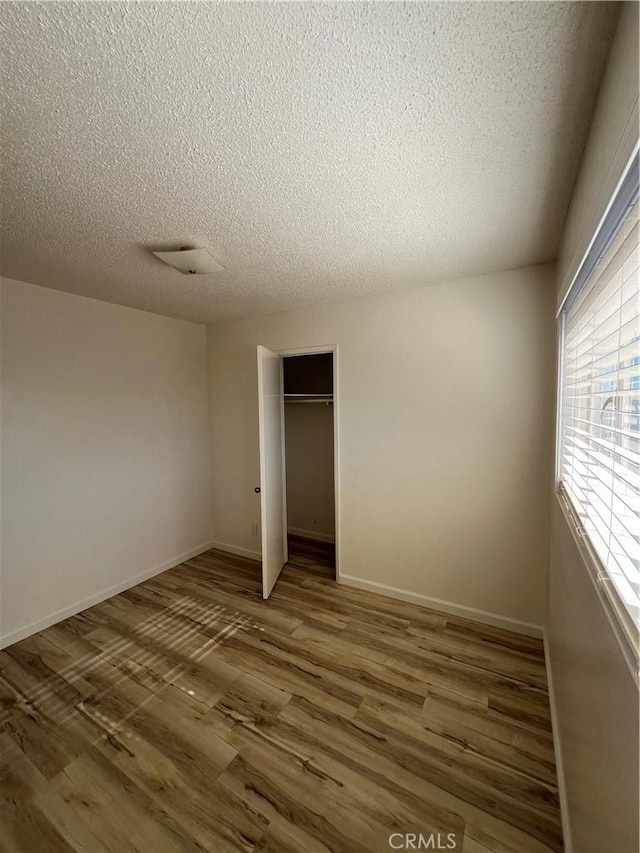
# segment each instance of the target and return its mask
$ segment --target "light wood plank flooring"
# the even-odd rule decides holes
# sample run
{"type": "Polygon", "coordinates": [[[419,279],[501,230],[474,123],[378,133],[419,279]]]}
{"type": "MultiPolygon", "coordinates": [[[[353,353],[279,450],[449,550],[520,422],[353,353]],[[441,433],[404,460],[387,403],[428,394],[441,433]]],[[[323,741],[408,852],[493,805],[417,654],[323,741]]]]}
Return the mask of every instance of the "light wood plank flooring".
{"type": "Polygon", "coordinates": [[[11,647],[0,653],[0,850],[21,853],[53,851],[168,853],[172,851],[271,851],[275,853],[313,853],[317,851],[390,851],[409,834],[439,842],[464,853],[561,851],[562,843],[543,651],[541,642],[344,586],[309,570],[287,565],[268,603],[261,600],[258,564],[213,550],[11,647]]]}
{"type": "Polygon", "coordinates": [[[335,580],[335,544],[317,541],[294,535],[288,534],[288,549],[289,565],[310,571],[335,580]]]}

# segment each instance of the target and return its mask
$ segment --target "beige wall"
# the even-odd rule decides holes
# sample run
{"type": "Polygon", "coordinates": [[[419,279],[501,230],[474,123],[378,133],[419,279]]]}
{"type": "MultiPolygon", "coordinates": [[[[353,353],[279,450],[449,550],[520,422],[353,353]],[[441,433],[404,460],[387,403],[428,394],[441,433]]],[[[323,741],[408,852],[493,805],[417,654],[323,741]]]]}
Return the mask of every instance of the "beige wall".
{"type": "Polygon", "coordinates": [[[335,530],[333,427],[333,407],[322,403],[294,403],[285,405],[286,469],[287,493],[287,522],[290,531],[301,535],[310,534],[329,539],[333,538],[335,530]]]}
{"type": "Polygon", "coordinates": [[[586,149],[572,198],[562,238],[558,261],[559,299],[564,296],[578,267],[627,162],[638,140],[638,113],[639,71],[638,50],[639,28],[639,3],[626,1],[620,4],[621,12],[614,42],[604,75],[586,149]]]}
{"type": "Polygon", "coordinates": [[[639,712],[638,689],[608,620],[595,587],[558,503],[553,504],[549,623],[552,673],[571,835],[575,853],[636,853],[639,849],[639,712]]]}
{"type": "Polygon", "coordinates": [[[338,344],[340,502],[339,506],[341,574],[531,623],[541,624],[545,618],[551,464],[552,400],[554,341],[554,266],[544,266],[463,280],[402,292],[266,315],[214,325],[207,329],[210,371],[214,540],[255,552],[259,543],[250,530],[259,520],[259,497],[252,492],[259,479],[257,415],[256,345],[277,349],[338,344]]]}
{"type": "Polygon", "coordinates": [[[2,462],[1,633],[5,642],[13,641],[134,583],[210,541],[210,492],[205,327],[6,279],[2,283],[2,462]]]}
{"type": "MultiPolygon", "coordinates": [[[[582,853],[635,853],[640,849],[638,804],[640,797],[638,770],[638,690],[560,507],[554,499],[550,571],[548,634],[549,660],[555,694],[557,734],[559,738],[568,812],[569,837],[565,839],[567,849],[582,853]]],[[[601,91],[593,127],[572,203],[561,250],[558,290],[561,298],[601,216],[638,136],[638,3],[624,3],[614,46],[601,91]]]]}

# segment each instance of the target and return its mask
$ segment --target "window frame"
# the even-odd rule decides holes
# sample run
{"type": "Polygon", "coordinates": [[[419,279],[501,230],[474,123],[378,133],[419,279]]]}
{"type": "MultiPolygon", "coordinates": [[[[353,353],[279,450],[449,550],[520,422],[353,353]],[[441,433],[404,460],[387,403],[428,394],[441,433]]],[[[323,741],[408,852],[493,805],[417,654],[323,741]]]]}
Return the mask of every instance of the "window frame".
{"type": "Polygon", "coordinates": [[[588,573],[636,683],[640,683],[639,671],[640,661],[640,628],[629,611],[582,525],[578,511],[561,480],[562,456],[564,428],[564,388],[566,313],[589,281],[600,259],[608,249],[625,220],[630,207],[637,202],[639,192],[640,140],[636,145],[619,181],[557,311],[557,355],[554,484],[555,496],[584,562],[588,573]]]}

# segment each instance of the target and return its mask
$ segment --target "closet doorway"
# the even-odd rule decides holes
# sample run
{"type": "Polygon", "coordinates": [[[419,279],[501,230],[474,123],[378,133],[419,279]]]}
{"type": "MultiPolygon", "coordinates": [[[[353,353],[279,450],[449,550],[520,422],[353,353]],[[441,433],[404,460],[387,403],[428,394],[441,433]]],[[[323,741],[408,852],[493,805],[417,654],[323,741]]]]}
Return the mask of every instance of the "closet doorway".
{"type": "Polygon", "coordinates": [[[261,345],[257,347],[260,463],[260,485],[254,489],[260,496],[263,598],[268,598],[284,565],[288,562],[301,569],[340,581],[339,543],[339,460],[337,363],[338,349],[336,345],[292,350],[271,351],[261,345]]]}
{"type": "Polygon", "coordinates": [[[288,563],[301,569],[335,579],[336,575],[335,520],[335,469],[333,352],[292,355],[283,357],[284,416],[288,563]]]}

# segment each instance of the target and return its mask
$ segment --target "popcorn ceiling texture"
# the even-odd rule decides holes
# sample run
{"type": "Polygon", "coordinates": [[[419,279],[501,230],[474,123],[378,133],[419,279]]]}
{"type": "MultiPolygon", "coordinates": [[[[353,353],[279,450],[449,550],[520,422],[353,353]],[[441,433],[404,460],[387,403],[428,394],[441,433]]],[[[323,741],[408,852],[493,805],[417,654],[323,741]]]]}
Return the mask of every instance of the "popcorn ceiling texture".
{"type": "Polygon", "coordinates": [[[554,259],[615,22],[618,4],[604,3],[62,3],[1,3],[3,197],[2,273],[6,276],[172,316],[205,322],[392,290],[554,259]],[[186,278],[155,259],[148,250],[177,248],[183,244],[207,246],[227,271],[215,276],[186,278]]]}

